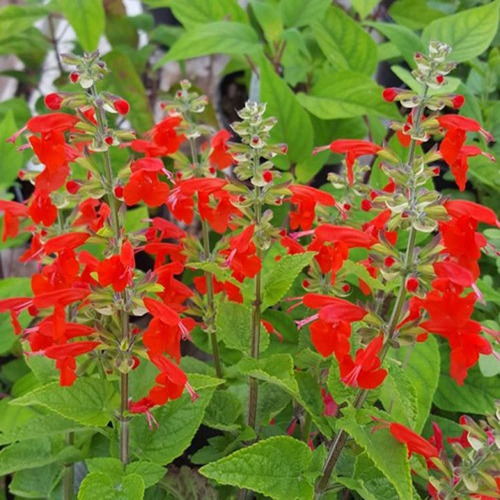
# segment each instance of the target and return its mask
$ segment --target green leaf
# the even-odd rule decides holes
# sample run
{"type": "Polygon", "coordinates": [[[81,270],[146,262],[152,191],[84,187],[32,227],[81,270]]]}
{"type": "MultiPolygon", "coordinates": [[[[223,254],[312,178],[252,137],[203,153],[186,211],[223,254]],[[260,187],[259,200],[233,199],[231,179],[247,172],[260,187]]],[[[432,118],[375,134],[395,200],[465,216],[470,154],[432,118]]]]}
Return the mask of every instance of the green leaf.
{"type": "Polygon", "coordinates": [[[261,0],[252,0],[251,2],[252,10],[258,22],[261,27],[268,42],[271,43],[278,40],[283,31],[283,21],[279,11],[272,5],[261,0]]]}
{"type": "Polygon", "coordinates": [[[444,16],[444,13],[431,7],[429,2],[426,0],[397,0],[390,6],[389,11],[390,16],[400,25],[402,25],[412,30],[419,30],[424,28],[433,21],[444,16]]]}
{"type": "Polygon", "coordinates": [[[299,93],[296,98],[309,112],[321,119],[334,119],[361,116],[372,113],[386,117],[393,118],[399,117],[393,105],[384,101],[381,96],[382,90],[368,75],[347,71],[330,73],[320,78],[313,88],[310,94],[299,93]]]}
{"type": "MultiPolygon", "coordinates": [[[[31,280],[28,278],[16,277],[14,278],[4,278],[0,280],[0,299],[4,299],[14,297],[31,296],[31,280]]],[[[0,314],[0,355],[9,352],[16,342],[18,338],[14,333],[11,323],[11,319],[9,313],[0,314]]],[[[31,318],[25,311],[18,317],[22,327],[27,327],[31,319],[31,318]]],[[[0,152],[2,148],[0,144],[0,152]]],[[[0,162],[2,161],[0,156],[0,162]]]]}
{"type": "Polygon", "coordinates": [[[500,372],[500,362],[493,353],[489,355],[484,355],[480,356],[479,363],[478,363],[481,373],[486,377],[492,377],[497,376],[500,372]]]}
{"type": "Polygon", "coordinates": [[[426,26],[422,35],[422,39],[426,44],[433,39],[449,44],[453,49],[449,59],[458,63],[470,60],[482,54],[490,45],[494,38],[498,28],[499,16],[499,4],[498,0],[476,8],[465,10],[460,13],[438,19],[426,26]]]}
{"type": "Polygon", "coordinates": [[[238,4],[237,0],[191,0],[187,2],[184,0],[171,0],[169,6],[172,10],[177,20],[181,22],[183,26],[189,29],[193,28],[197,26],[216,21],[230,20],[243,23],[247,21],[247,17],[245,12],[238,4]]]}
{"type": "Polygon", "coordinates": [[[40,436],[48,436],[61,434],[65,432],[75,432],[84,430],[88,430],[88,427],[83,427],[72,420],[52,414],[43,415],[30,419],[28,426],[26,423],[20,424],[14,429],[5,433],[0,433],[0,445],[17,441],[21,441],[36,438],[40,436]]]}
{"type": "MultiPolygon", "coordinates": [[[[251,353],[252,337],[252,309],[245,305],[230,301],[222,296],[217,305],[216,320],[216,327],[218,339],[222,341],[228,348],[237,350],[246,353],[251,353]]],[[[265,351],[269,345],[269,336],[261,327],[260,350],[261,352],[265,351]]]]}
{"type": "Polygon", "coordinates": [[[6,142],[8,138],[14,134],[18,128],[15,121],[14,116],[12,111],[9,111],[0,124],[0,185],[6,188],[10,186],[17,177],[19,171],[24,164],[24,155],[16,150],[16,146],[6,142]]]}
{"type": "Polygon", "coordinates": [[[57,381],[36,389],[30,393],[12,401],[11,404],[22,406],[40,405],[62,416],[76,421],[84,425],[105,427],[110,420],[111,416],[111,407],[112,389],[111,385],[103,380],[94,378],[78,378],[72,387],[61,387],[57,381]]]}
{"type": "Polygon", "coordinates": [[[360,446],[365,450],[368,456],[374,463],[377,468],[384,473],[384,474],[396,490],[401,498],[408,499],[412,499],[412,484],[406,447],[394,439],[390,434],[389,429],[380,429],[373,433],[367,425],[369,413],[365,410],[358,411],[351,408],[343,410],[343,417],[337,420],[339,428],[344,429],[356,442],[360,446]]]}
{"type": "MultiPolygon", "coordinates": [[[[416,344],[413,348],[409,347],[402,348],[393,351],[393,356],[403,363],[409,354],[408,362],[403,370],[407,379],[409,385],[407,391],[409,394],[414,388],[417,401],[417,416],[414,429],[417,433],[421,432],[429,414],[439,378],[440,362],[439,349],[436,341],[431,335],[425,342],[416,344]],[[413,349],[410,355],[408,349],[413,349]]],[[[399,386],[404,385],[405,380],[397,382],[399,386]]]]}
{"type": "Polygon", "coordinates": [[[164,57],[162,57],[155,66],[156,69],[169,61],[188,59],[216,53],[223,54],[246,54],[253,55],[260,50],[260,46],[257,34],[250,26],[241,23],[225,21],[219,21],[200,25],[193,29],[185,32],[174,44],[164,57]]]}
{"type": "Polygon", "coordinates": [[[354,394],[354,390],[350,387],[341,382],[340,371],[338,362],[336,358],[332,356],[331,364],[329,369],[327,381],[327,387],[329,392],[333,398],[335,402],[339,405],[350,400],[354,394]]]}
{"type": "Polygon", "coordinates": [[[312,453],[306,444],[291,437],[280,436],[270,438],[236,452],[216,462],[208,464],[200,469],[201,474],[221,484],[226,484],[249,489],[263,494],[277,500],[289,500],[298,499],[305,500],[312,499],[314,494],[313,486],[306,478],[304,473],[310,464],[312,453]]]}
{"type": "Polygon", "coordinates": [[[366,267],[359,263],[348,260],[343,263],[342,271],[355,276],[366,283],[370,288],[379,290],[384,289],[384,285],[377,279],[372,277],[366,268],[366,267]]]}
{"type": "Polygon", "coordinates": [[[12,494],[22,498],[50,498],[52,492],[56,485],[57,480],[60,476],[62,466],[57,464],[51,464],[41,467],[22,470],[15,473],[9,486],[9,490],[12,494]]]}
{"type": "Polygon", "coordinates": [[[331,6],[322,20],[314,23],[312,27],[315,38],[326,58],[336,70],[349,70],[370,75],[374,72],[377,61],[377,47],[370,35],[361,28],[359,24],[339,8],[331,6]]]}
{"type": "Polygon", "coordinates": [[[105,32],[105,13],[102,0],[75,0],[69,1],[64,0],[59,2],[60,9],[66,17],[74,30],[80,44],[85,51],[90,52],[97,49],[101,35],[105,32]]]}
{"type": "Polygon", "coordinates": [[[278,121],[271,131],[272,141],[286,143],[288,147],[287,155],[279,155],[285,157],[289,163],[297,163],[305,160],[310,157],[313,147],[313,129],[308,115],[298,102],[296,96],[284,81],[274,71],[268,60],[262,59],[260,67],[260,100],[267,103],[267,116],[274,116],[278,121]]]}
{"type": "Polygon", "coordinates": [[[148,98],[143,84],[141,78],[128,55],[124,50],[115,49],[105,55],[103,59],[110,68],[110,74],[106,77],[106,81],[113,92],[123,97],[130,103],[131,111],[129,118],[134,128],[139,132],[144,132],[153,126],[153,120],[148,98]]]}
{"type": "Polygon", "coordinates": [[[229,391],[220,390],[215,392],[207,408],[206,409],[203,424],[209,427],[225,431],[233,431],[239,428],[240,426],[237,422],[242,412],[242,406],[240,400],[229,391]]]}
{"type": "Polygon", "coordinates": [[[281,0],[279,7],[286,27],[298,27],[305,26],[312,23],[323,16],[330,3],[330,0],[281,0]]]}
{"type": "Polygon", "coordinates": [[[258,392],[259,396],[258,398],[257,415],[256,421],[262,425],[266,425],[284,409],[291,402],[291,396],[281,388],[273,384],[264,382],[266,383],[260,383],[258,392]]]}
{"type": "Polygon", "coordinates": [[[220,497],[217,491],[209,482],[206,478],[200,475],[196,469],[193,469],[188,466],[181,466],[180,468],[174,467],[170,467],[167,475],[163,482],[170,494],[169,499],[184,500],[219,500],[220,497]]]}
{"type": "Polygon", "coordinates": [[[278,262],[274,264],[271,272],[265,276],[263,286],[263,298],[262,311],[274,305],[280,301],[285,295],[301,272],[303,268],[310,264],[315,254],[314,252],[307,252],[302,254],[288,255],[283,256],[278,262]]]}
{"type": "Polygon", "coordinates": [[[367,22],[366,24],[376,29],[392,42],[406,62],[414,69],[416,66],[414,59],[415,52],[426,52],[426,48],[418,36],[409,29],[403,26],[399,26],[395,24],[376,22],[367,22]]]}
{"type": "Polygon", "coordinates": [[[364,19],[372,12],[379,2],[379,0],[351,0],[352,7],[356,10],[362,20],[364,19]]]}
{"type": "Polygon", "coordinates": [[[380,398],[386,411],[398,422],[402,423],[408,427],[413,428],[418,418],[418,406],[416,390],[408,376],[406,375],[405,370],[395,363],[389,364],[388,375],[380,390],[380,398]]]}
{"type": "Polygon", "coordinates": [[[44,437],[11,444],[7,446],[0,451],[0,476],[6,475],[20,470],[35,468],[57,462],[74,461],[81,458],[80,451],[71,446],[67,446],[61,450],[48,438],[44,437]]]}
{"type": "Polygon", "coordinates": [[[12,5],[0,8],[0,40],[7,39],[29,28],[39,19],[47,14],[48,10],[44,7],[30,6],[21,6],[12,5]]]}
{"type": "Polygon", "coordinates": [[[441,374],[438,387],[434,397],[434,404],[443,410],[454,412],[474,413],[483,415],[493,413],[495,400],[500,399],[500,385],[497,378],[493,378],[484,377],[476,365],[468,371],[468,375],[462,386],[458,385],[451,377],[449,371],[449,361],[450,355],[448,346],[440,345],[441,359],[441,374]]]}
{"type": "Polygon", "coordinates": [[[164,406],[152,411],[152,413],[159,424],[159,428],[150,429],[145,418],[137,417],[130,422],[131,448],[133,455],[161,464],[167,464],[182,454],[190,444],[203,419],[204,412],[210,401],[216,386],[224,381],[201,375],[193,375],[188,378],[200,397],[192,403],[188,394],[184,393],[182,397],[170,402],[164,406]]]}
{"type": "Polygon", "coordinates": [[[101,472],[94,472],[87,475],[82,482],[78,494],[78,500],[93,500],[97,499],[116,500],[141,500],[144,496],[145,484],[141,476],[137,474],[128,474],[117,480],[117,479],[101,472]]]}

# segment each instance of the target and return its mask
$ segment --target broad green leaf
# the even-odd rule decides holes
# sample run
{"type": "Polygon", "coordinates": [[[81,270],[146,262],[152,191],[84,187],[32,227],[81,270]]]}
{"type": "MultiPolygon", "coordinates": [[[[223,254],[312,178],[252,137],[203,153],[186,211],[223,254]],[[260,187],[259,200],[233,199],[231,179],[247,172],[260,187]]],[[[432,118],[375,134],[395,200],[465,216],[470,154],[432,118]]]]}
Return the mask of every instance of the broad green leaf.
{"type": "Polygon", "coordinates": [[[273,384],[264,382],[259,385],[258,396],[257,416],[256,421],[262,425],[266,425],[284,409],[291,402],[291,396],[281,388],[273,384]]]}
{"type": "Polygon", "coordinates": [[[398,117],[395,107],[391,104],[384,101],[381,96],[382,90],[368,75],[347,71],[342,71],[328,74],[319,79],[309,94],[299,93],[296,98],[309,112],[321,119],[329,119],[348,118],[372,114],[380,115],[385,117],[394,118],[398,117]]]}
{"type": "Polygon", "coordinates": [[[465,10],[460,13],[438,19],[427,25],[423,31],[422,38],[426,44],[433,39],[449,44],[453,49],[449,59],[458,63],[470,60],[482,54],[490,45],[493,40],[498,29],[500,3],[496,0],[485,5],[471,9],[465,10]]]}
{"type": "MultiPolygon", "coordinates": [[[[16,277],[14,278],[3,278],[0,282],[0,299],[4,299],[12,297],[16,297],[31,296],[31,282],[29,278],[16,277]]],[[[9,313],[2,313],[0,316],[0,355],[9,352],[16,342],[18,338],[14,333],[11,323],[11,319],[9,313]]],[[[31,319],[31,318],[25,311],[18,317],[22,327],[27,327],[31,319]]],[[[0,152],[2,148],[0,144],[0,152]]],[[[0,162],[2,161],[0,156],[0,162]]]]}
{"type": "Polygon", "coordinates": [[[484,355],[480,356],[479,363],[478,363],[481,373],[486,377],[492,377],[497,376],[500,372],[500,361],[496,358],[494,354],[484,355]]]}
{"type": "Polygon", "coordinates": [[[278,121],[271,131],[272,141],[286,143],[288,147],[287,155],[283,155],[290,164],[301,162],[310,157],[313,147],[313,129],[308,115],[298,102],[296,96],[284,81],[274,71],[268,60],[262,59],[260,67],[260,101],[267,103],[266,115],[275,117],[278,121]]]}
{"type": "Polygon", "coordinates": [[[418,418],[418,406],[416,390],[408,376],[406,375],[405,370],[395,363],[389,364],[388,375],[380,389],[380,398],[386,411],[393,417],[395,421],[402,423],[408,427],[413,428],[418,418]]]}
{"type": "Polygon", "coordinates": [[[277,500],[292,500],[296,499],[305,500],[312,499],[314,494],[313,486],[305,476],[305,472],[310,465],[312,453],[307,444],[287,436],[279,436],[270,438],[238,451],[216,462],[208,464],[200,469],[201,474],[221,484],[226,484],[249,489],[263,494],[277,500]]]}
{"type": "Polygon", "coordinates": [[[351,0],[352,7],[356,10],[362,20],[366,18],[374,9],[378,4],[380,0],[351,0]]]}
{"type": "Polygon", "coordinates": [[[87,475],[82,482],[78,494],[78,500],[94,500],[98,499],[115,500],[141,500],[144,496],[145,484],[141,476],[137,474],[128,474],[123,476],[119,479],[112,477],[104,472],[94,472],[87,475]]]}
{"type": "Polygon", "coordinates": [[[353,398],[354,394],[354,390],[350,387],[341,382],[339,366],[337,359],[333,356],[332,357],[331,364],[329,369],[327,383],[327,387],[329,392],[337,404],[341,404],[348,401],[353,398]]]}
{"type": "Polygon", "coordinates": [[[148,210],[146,206],[142,206],[134,209],[127,210],[126,214],[125,223],[125,229],[126,233],[134,232],[142,228],[143,223],[149,216],[148,210]]]}
{"type": "Polygon", "coordinates": [[[260,46],[257,34],[249,25],[235,22],[223,21],[203,24],[185,32],[170,49],[165,56],[161,58],[155,66],[157,68],[169,61],[188,59],[217,53],[222,54],[246,54],[253,55],[260,50],[260,46]]]}
{"type": "Polygon", "coordinates": [[[251,3],[252,10],[257,20],[261,27],[268,42],[271,43],[277,40],[283,32],[283,21],[279,11],[275,6],[262,0],[252,0],[251,3]]]}
{"type": "Polygon", "coordinates": [[[312,23],[318,19],[321,19],[325,12],[331,2],[328,0],[281,0],[279,7],[286,27],[298,27],[305,26],[312,23]]]}
{"type": "Polygon", "coordinates": [[[50,414],[35,417],[29,420],[29,424],[24,423],[20,424],[14,429],[5,433],[0,433],[0,444],[4,444],[16,441],[22,441],[36,438],[40,436],[48,436],[62,434],[66,432],[76,432],[84,430],[88,430],[88,427],[84,427],[78,424],[73,420],[68,419],[58,415],[50,414]]]}
{"type": "Polygon", "coordinates": [[[17,150],[15,145],[6,142],[8,138],[12,136],[18,129],[12,111],[10,111],[0,123],[0,186],[6,188],[10,187],[10,186],[17,177],[20,169],[24,166],[24,155],[17,150]]]}
{"type": "Polygon", "coordinates": [[[0,40],[4,39],[8,39],[17,34],[31,27],[35,21],[48,14],[48,10],[44,7],[32,6],[24,6],[11,5],[0,8],[0,40]]]}
{"type": "Polygon", "coordinates": [[[197,26],[216,21],[230,20],[243,23],[247,21],[247,17],[245,11],[241,8],[236,0],[191,0],[187,2],[184,0],[171,0],[168,5],[172,10],[177,20],[181,22],[183,26],[189,29],[193,28],[197,26]]]}
{"type": "Polygon", "coordinates": [[[101,35],[104,33],[105,25],[105,14],[102,0],[61,0],[59,4],[60,9],[66,17],[74,30],[80,44],[85,51],[90,52],[97,49],[101,35]]]}
{"type": "Polygon", "coordinates": [[[414,56],[415,52],[426,52],[426,48],[418,36],[408,28],[394,24],[377,22],[367,22],[366,24],[373,27],[382,33],[387,38],[388,38],[397,49],[405,61],[413,68],[415,67],[414,56]]]}
{"type": "Polygon", "coordinates": [[[412,497],[412,484],[406,447],[394,439],[391,435],[388,429],[380,429],[373,433],[367,424],[368,412],[365,410],[357,411],[351,408],[343,410],[343,416],[337,421],[339,428],[344,429],[356,442],[360,446],[365,450],[369,458],[373,461],[375,465],[387,478],[394,487],[401,498],[410,500],[412,497]]]}
{"type": "MultiPolygon", "coordinates": [[[[228,348],[237,350],[246,353],[251,353],[252,337],[252,309],[245,305],[230,301],[226,298],[221,298],[218,303],[216,317],[216,326],[218,339],[222,341],[228,348]]],[[[261,327],[260,345],[259,347],[261,352],[265,351],[269,345],[269,336],[265,330],[261,327]]]]}
{"type": "MultiPolygon", "coordinates": [[[[407,347],[392,351],[391,355],[403,363],[409,355],[407,363],[403,370],[408,381],[415,390],[417,401],[417,416],[414,429],[417,433],[422,430],[431,408],[433,398],[438,384],[440,367],[440,359],[438,346],[436,341],[431,335],[425,342],[416,344],[413,348],[407,347]],[[412,353],[408,353],[408,349],[412,349],[412,353]]],[[[404,380],[399,382],[400,387],[404,382],[404,380]]],[[[412,391],[410,386],[408,393],[412,391]]]]}
{"type": "Polygon", "coordinates": [[[21,98],[13,98],[0,102],[0,119],[4,119],[6,115],[12,112],[14,116],[16,123],[23,124],[29,120],[31,116],[31,112],[25,100],[21,98]]]}
{"type": "Polygon", "coordinates": [[[215,392],[207,408],[206,407],[203,423],[206,426],[224,431],[230,431],[238,429],[240,426],[237,422],[242,412],[242,406],[240,400],[229,391],[220,390],[215,392]]]}
{"type": "Polygon", "coordinates": [[[127,16],[126,8],[122,0],[108,0],[104,5],[105,9],[106,19],[105,33],[108,40],[113,47],[120,46],[128,46],[137,50],[138,40],[138,33],[131,18],[127,16]]]}
{"type": "Polygon", "coordinates": [[[130,104],[132,110],[129,116],[129,118],[134,128],[139,132],[144,132],[153,126],[153,120],[148,98],[143,84],[141,78],[128,55],[124,50],[115,49],[105,55],[104,60],[110,69],[110,73],[106,78],[107,84],[110,85],[112,91],[126,99],[130,104]]]}
{"type": "Polygon", "coordinates": [[[170,402],[166,405],[152,411],[152,413],[159,424],[158,428],[150,429],[145,418],[137,417],[130,422],[131,444],[132,455],[161,464],[167,464],[182,454],[190,444],[202,421],[205,410],[214,392],[216,386],[224,381],[205,376],[192,374],[189,378],[199,397],[193,403],[188,394],[184,393],[182,397],[170,402]]]}
{"type": "Polygon", "coordinates": [[[431,3],[426,0],[397,0],[389,7],[389,15],[395,20],[397,24],[402,25],[412,30],[419,30],[424,28],[433,21],[444,16],[444,13],[431,7],[431,3]]]}
{"type": "Polygon", "coordinates": [[[375,42],[366,31],[340,8],[331,6],[323,18],[318,18],[318,22],[313,23],[312,26],[315,38],[322,51],[335,70],[350,70],[369,75],[374,72],[377,61],[377,48],[375,42]]]}
{"type": "Polygon", "coordinates": [[[62,449],[54,444],[49,438],[45,437],[29,440],[11,444],[0,450],[0,476],[6,475],[24,469],[31,469],[58,462],[73,461],[81,458],[81,454],[75,447],[67,446],[62,449]]]}
{"type": "Polygon", "coordinates": [[[52,492],[56,485],[63,466],[56,464],[50,464],[42,467],[22,470],[15,473],[12,480],[9,485],[9,492],[12,494],[22,498],[50,498],[52,492]]]}
{"type": "Polygon", "coordinates": [[[303,268],[310,264],[314,256],[314,252],[306,252],[306,253],[291,255],[285,255],[272,267],[272,272],[266,275],[263,284],[263,298],[262,311],[274,305],[280,301],[285,295],[301,272],[303,268]]]}
{"type": "Polygon", "coordinates": [[[112,402],[113,390],[110,384],[103,380],[94,378],[78,378],[71,387],[61,387],[58,382],[50,383],[12,401],[11,404],[22,406],[40,405],[62,416],[76,421],[84,425],[105,427],[111,418],[112,410],[112,402]]]}
{"type": "Polygon", "coordinates": [[[462,386],[458,385],[456,381],[452,379],[449,371],[450,361],[449,362],[450,354],[448,346],[440,345],[441,359],[441,374],[438,387],[434,396],[434,404],[443,410],[453,412],[475,413],[484,415],[489,414],[494,412],[494,401],[500,399],[500,385],[496,377],[484,377],[476,365],[468,371],[468,375],[462,386]]]}

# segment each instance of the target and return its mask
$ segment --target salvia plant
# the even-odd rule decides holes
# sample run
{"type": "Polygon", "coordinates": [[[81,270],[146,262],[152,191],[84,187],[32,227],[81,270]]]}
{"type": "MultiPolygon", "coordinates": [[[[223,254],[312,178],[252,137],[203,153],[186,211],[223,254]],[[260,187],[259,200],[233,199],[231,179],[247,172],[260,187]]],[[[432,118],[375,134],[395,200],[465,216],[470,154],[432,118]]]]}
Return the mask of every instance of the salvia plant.
{"type": "Polygon", "coordinates": [[[464,104],[464,96],[438,92],[454,67],[448,45],[431,40],[427,54],[416,53],[413,77],[422,91],[388,87],[382,97],[409,111],[388,125],[398,140],[380,145],[364,140],[340,139],[316,148],[346,156],[343,172],[330,172],[325,190],[294,183],[292,177],[274,167],[288,147],[270,140],[276,120],[266,113],[266,103],[247,102],[230,130],[216,131],[202,122],[207,100],[185,80],[171,100],[163,103],[164,118],[140,138],[126,128],[129,102],[100,88],[108,70],[97,52],[62,56],[76,90],[46,95],[45,104],[54,112],[31,118],[11,140],[20,150],[31,149],[39,167],[18,173],[34,190],[25,204],[1,199],[4,241],[25,230],[32,240],[19,260],[36,264],[28,295],[0,300],[0,312],[9,313],[25,358],[39,382],[9,403],[10,411],[32,410],[0,438],[0,472],[13,475],[12,492],[29,478],[46,483],[49,498],[252,498],[294,499],[348,498],[345,493],[368,498],[499,498],[498,413],[478,422],[467,415],[443,433],[438,418],[422,435],[430,410],[436,378],[425,374],[439,372],[439,343],[443,368],[461,386],[481,356],[491,354],[499,334],[472,318],[476,301],[485,302],[477,285],[481,252],[495,252],[477,226],[499,224],[493,211],[474,202],[448,198],[434,189],[432,179],[448,164],[459,188],[464,190],[470,156],[486,155],[479,141],[467,142],[473,132],[490,142],[494,138],[476,121],[454,112],[464,104]],[[390,181],[378,190],[367,185],[366,176],[379,169],[390,181]],[[185,452],[200,429],[211,429],[202,447],[185,452]],[[171,473],[187,461],[192,467],[171,473]]]}

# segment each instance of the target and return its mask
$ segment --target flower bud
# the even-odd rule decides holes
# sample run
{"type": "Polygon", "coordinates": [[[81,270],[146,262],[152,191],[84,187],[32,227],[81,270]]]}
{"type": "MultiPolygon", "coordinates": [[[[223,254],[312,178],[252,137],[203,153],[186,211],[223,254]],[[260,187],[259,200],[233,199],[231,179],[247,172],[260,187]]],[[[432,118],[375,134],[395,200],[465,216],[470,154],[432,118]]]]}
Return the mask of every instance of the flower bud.
{"type": "Polygon", "coordinates": [[[273,175],[271,171],[269,170],[267,170],[263,172],[263,178],[266,183],[270,183],[272,181],[273,177],[273,175]]]}
{"type": "Polygon", "coordinates": [[[458,94],[453,97],[452,96],[451,103],[453,108],[456,109],[460,109],[463,105],[465,101],[465,97],[463,95],[459,94],[458,94]]]}
{"type": "Polygon", "coordinates": [[[116,110],[119,114],[124,115],[128,114],[130,107],[129,103],[126,100],[122,99],[118,99],[113,103],[116,110]]]}
{"type": "Polygon", "coordinates": [[[112,136],[108,135],[104,137],[104,142],[109,146],[113,145],[114,140],[112,136]]]}
{"type": "Polygon", "coordinates": [[[413,276],[409,276],[406,280],[405,285],[406,291],[409,293],[414,293],[418,290],[419,282],[417,278],[413,276]]]}
{"type": "Polygon", "coordinates": [[[342,287],[342,291],[345,293],[349,293],[350,289],[350,285],[346,283],[342,287]]]}
{"type": "Polygon", "coordinates": [[[51,110],[57,110],[61,109],[63,99],[59,94],[55,93],[50,93],[45,96],[44,101],[47,108],[51,110]]]}
{"type": "Polygon", "coordinates": [[[71,180],[66,183],[66,187],[67,191],[71,194],[76,194],[80,188],[80,185],[75,181],[71,180]]]}
{"type": "Polygon", "coordinates": [[[385,88],[382,94],[383,99],[387,102],[393,102],[398,95],[400,91],[401,90],[394,87],[390,87],[392,88],[385,88]]]}
{"type": "Polygon", "coordinates": [[[372,204],[369,200],[365,199],[364,198],[361,202],[361,209],[366,212],[367,212],[372,208],[372,204]]]}
{"type": "Polygon", "coordinates": [[[124,190],[122,186],[116,186],[114,189],[114,193],[115,197],[121,199],[123,196],[124,190]]]}
{"type": "Polygon", "coordinates": [[[80,77],[80,74],[77,72],[71,72],[69,76],[71,82],[73,83],[77,83],[80,77]]]}

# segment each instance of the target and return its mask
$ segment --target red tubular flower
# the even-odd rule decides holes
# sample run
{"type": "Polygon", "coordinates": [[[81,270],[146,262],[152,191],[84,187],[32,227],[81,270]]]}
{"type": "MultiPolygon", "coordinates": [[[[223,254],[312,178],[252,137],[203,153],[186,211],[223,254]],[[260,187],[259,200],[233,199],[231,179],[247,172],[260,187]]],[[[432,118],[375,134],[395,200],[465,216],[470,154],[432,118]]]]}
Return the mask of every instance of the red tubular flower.
{"type": "Polygon", "coordinates": [[[57,209],[55,205],[54,206],[49,195],[44,193],[35,191],[35,192],[30,201],[28,212],[32,220],[37,224],[42,224],[47,227],[53,225],[57,219],[57,209]]]}
{"type": "Polygon", "coordinates": [[[120,255],[115,255],[99,263],[97,270],[99,284],[104,287],[111,285],[116,292],[122,292],[131,283],[135,264],[134,251],[129,241],[125,241],[122,246],[120,255]]]}
{"type": "Polygon", "coordinates": [[[365,223],[362,227],[364,232],[370,235],[377,240],[379,239],[379,233],[381,232],[392,246],[396,244],[397,238],[397,231],[386,231],[387,223],[391,216],[391,210],[384,210],[376,216],[369,222],[365,223]]]}
{"type": "Polygon", "coordinates": [[[288,186],[292,194],[290,202],[297,206],[296,212],[290,212],[290,227],[294,230],[301,228],[304,230],[310,230],[315,218],[315,209],[316,205],[331,206],[335,206],[335,200],[333,196],[326,192],[309,186],[297,185],[288,186]]]}
{"type": "Polygon", "coordinates": [[[334,323],[340,321],[346,321],[350,323],[356,321],[362,320],[368,312],[362,308],[343,299],[314,293],[306,293],[303,298],[303,304],[307,307],[315,309],[320,309],[319,318],[324,321],[330,323],[334,323]]]}
{"type": "Polygon", "coordinates": [[[488,208],[473,202],[465,200],[449,200],[444,203],[445,209],[450,216],[454,218],[459,218],[463,216],[466,216],[476,221],[495,226],[499,226],[500,224],[494,211],[488,208]]]}
{"type": "Polygon", "coordinates": [[[165,304],[157,300],[149,298],[144,298],[144,304],[149,313],[160,320],[163,323],[170,326],[175,326],[179,324],[180,319],[176,311],[175,311],[165,304]]]}
{"type": "Polygon", "coordinates": [[[160,172],[167,173],[162,161],[154,158],[144,158],[134,162],[131,166],[132,173],[128,182],[124,187],[123,196],[126,204],[130,206],[142,201],[147,205],[151,207],[156,207],[166,203],[169,192],[169,185],[159,181],[158,175],[160,172]]]}
{"type": "Polygon", "coordinates": [[[439,455],[438,449],[428,441],[410,429],[399,423],[389,423],[389,429],[394,438],[401,443],[407,446],[409,457],[414,453],[420,454],[428,461],[434,457],[438,457],[439,455]]]}
{"type": "Polygon", "coordinates": [[[85,341],[61,345],[56,345],[49,347],[40,353],[51,359],[56,359],[56,367],[60,372],[60,386],[71,386],[76,379],[76,375],[75,371],[77,367],[75,357],[85,354],[95,349],[100,344],[99,342],[85,341]]]}
{"type": "Polygon", "coordinates": [[[447,162],[449,164],[451,172],[460,191],[464,191],[467,182],[468,162],[468,158],[480,155],[487,157],[491,161],[496,160],[493,156],[483,151],[476,146],[462,146],[459,150],[456,159],[453,163],[447,162]]]}
{"type": "Polygon", "coordinates": [[[84,200],[79,204],[78,209],[80,215],[73,221],[73,226],[85,226],[90,230],[94,232],[98,231],[103,227],[106,220],[110,215],[111,211],[109,205],[102,201],[91,198],[84,200]]]}
{"type": "Polygon", "coordinates": [[[121,98],[116,100],[113,103],[115,109],[119,114],[124,115],[128,114],[130,110],[130,106],[128,102],[121,98]]]}
{"type": "Polygon", "coordinates": [[[28,207],[20,203],[14,202],[15,201],[0,200],[0,211],[4,211],[3,226],[2,241],[5,242],[8,237],[15,238],[19,232],[20,218],[28,216],[28,207]]]}
{"type": "Polygon", "coordinates": [[[313,154],[325,149],[328,148],[334,153],[343,154],[347,154],[346,159],[347,173],[348,183],[353,186],[354,178],[353,166],[358,157],[375,154],[382,149],[380,146],[367,141],[352,139],[343,139],[334,141],[327,147],[316,148],[313,154]]]}
{"type": "Polygon", "coordinates": [[[349,354],[339,360],[339,365],[342,382],[349,386],[358,387],[365,389],[373,389],[381,385],[387,375],[387,370],[380,368],[381,362],[378,356],[383,344],[383,336],[378,336],[371,341],[365,349],[358,349],[354,361],[349,354]]]}
{"type": "Polygon", "coordinates": [[[153,129],[146,133],[147,140],[139,139],[132,141],[131,146],[134,151],[143,153],[148,157],[167,156],[176,152],[181,144],[185,139],[185,136],[177,133],[176,128],[182,123],[182,118],[178,116],[170,116],[154,126],[153,129]]]}
{"type": "Polygon", "coordinates": [[[229,254],[227,261],[228,265],[233,271],[233,275],[238,281],[242,282],[245,277],[252,278],[261,270],[261,260],[255,255],[256,249],[255,245],[252,241],[255,227],[253,224],[246,228],[238,235],[231,238],[229,250],[224,251],[229,254]]]}
{"type": "Polygon", "coordinates": [[[447,132],[459,130],[465,132],[478,132],[485,138],[487,142],[492,142],[494,139],[492,135],[481,127],[479,123],[475,120],[464,116],[453,114],[449,114],[447,115],[441,115],[436,118],[440,126],[446,130],[447,132]]]}
{"type": "Polygon", "coordinates": [[[358,247],[361,248],[369,248],[377,242],[377,240],[365,232],[353,228],[342,226],[338,226],[331,224],[322,224],[316,228],[314,232],[315,236],[323,241],[336,242],[343,242],[350,248],[358,247]]]}
{"type": "Polygon", "coordinates": [[[26,127],[31,133],[38,133],[43,135],[48,134],[51,132],[57,132],[61,133],[66,132],[74,128],[74,127],[79,120],[77,116],[63,113],[51,113],[53,114],[41,115],[32,118],[27,122],[26,127]]]}
{"type": "Polygon", "coordinates": [[[90,236],[89,234],[81,232],[76,232],[72,233],[64,234],[51,238],[44,243],[43,248],[44,253],[47,255],[54,253],[68,252],[77,248],[83,245],[87,241],[90,236]]]}
{"type": "Polygon", "coordinates": [[[147,397],[154,405],[164,405],[167,401],[177,399],[182,395],[184,388],[187,384],[187,378],[184,372],[175,364],[167,358],[162,356],[149,355],[153,364],[160,370],[160,374],[155,378],[156,384],[150,391],[147,397]]]}
{"type": "Polygon", "coordinates": [[[334,353],[337,359],[341,359],[349,353],[350,347],[351,326],[349,322],[345,321],[338,321],[331,323],[321,320],[317,320],[310,324],[311,340],[316,349],[323,357],[327,357],[334,353]]]}
{"type": "Polygon", "coordinates": [[[44,97],[44,101],[47,108],[51,110],[59,110],[62,106],[63,99],[59,94],[55,93],[49,93],[44,97]]]}
{"type": "Polygon", "coordinates": [[[227,130],[221,130],[214,135],[211,140],[211,152],[209,156],[210,164],[217,168],[221,170],[230,166],[234,162],[232,155],[228,151],[227,141],[230,139],[231,135],[227,130]]]}
{"type": "Polygon", "coordinates": [[[87,298],[91,294],[90,290],[82,288],[69,288],[65,289],[60,289],[36,295],[33,300],[33,305],[40,309],[59,306],[63,307],[73,303],[81,301],[87,298]]]}

